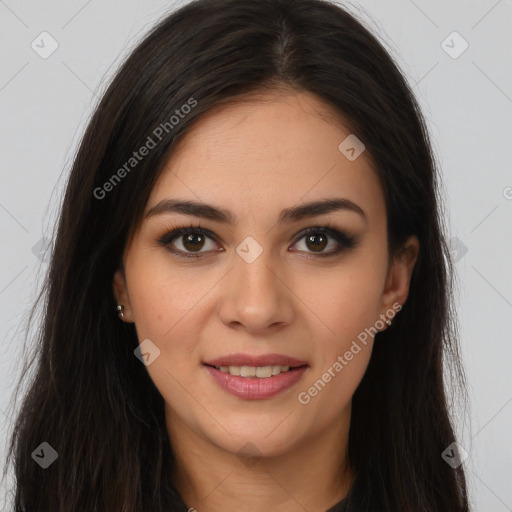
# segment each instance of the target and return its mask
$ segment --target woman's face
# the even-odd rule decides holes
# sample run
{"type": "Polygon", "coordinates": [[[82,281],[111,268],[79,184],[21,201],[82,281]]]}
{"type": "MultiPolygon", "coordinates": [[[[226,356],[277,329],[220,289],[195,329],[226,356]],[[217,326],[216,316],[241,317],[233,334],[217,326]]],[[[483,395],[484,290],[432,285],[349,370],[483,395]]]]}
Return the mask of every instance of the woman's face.
{"type": "Polygon", "coordinates": [[[411,237],[408,256],[397,262],[388,260],[386,213],[383,193],[368,153],[355,143],[350,131],[333,122],[332,112],[312,94],[287,94],[262,97],[257,100],[222,107],[203,117],[181,142],[149,197],[144,220],[124,253],[124,276],[117,271],[114,282],[119,302],[125,306],[124,321],[134,322],[143,353],[148,353],[147,371],[166,402],[166,416],[170,433],[194,436],[231,453],[240,453],[244,446],[266,457],[293,451],[303,443],[345,429],[349,426],[351,398],[366,370],[370,358],[375,330],[386,328],[382,314],[393,315],[406,300],[411,272],[417,255],[417,238],[411,237]],[[186,228],[185,233],[167,237],[174,228],[186,228]],[[336,208],[326,207],[324,201],[338,202],[336,208]],[[188,202],[188,207],[178,207],[175,202],[188,202]]]}

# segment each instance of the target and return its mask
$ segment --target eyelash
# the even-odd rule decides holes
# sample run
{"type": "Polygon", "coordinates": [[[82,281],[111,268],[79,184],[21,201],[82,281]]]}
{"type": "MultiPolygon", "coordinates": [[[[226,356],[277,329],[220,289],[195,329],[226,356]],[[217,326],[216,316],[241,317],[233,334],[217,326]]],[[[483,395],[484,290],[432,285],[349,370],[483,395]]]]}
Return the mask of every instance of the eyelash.
{"type": "MultiPolygon", "coordinates": [[[[356,247],[358,242],[355,236],[350,236],[335,228],[329,223],[325,225],[307,228],[296,235],[293,243],[294,245],[305,237],[312,234],[322,234],[332,238],[339,244],[338,248],[334,251],[326,253],[308,253],[307,259],[312,259],[336,256],[344,250],[356,247]]],[[[192,233],[204,235],[214,240],[217,238],[211,231],[203,228],[199,225],[194,225],[191,223],[189,227],[170,226],[165,234],[157,240],[158,244],[177,256],[187,258],[201,258],[203,254],[208,251],[193,253],[186,253],[180,250],[171,249],[171,243],[176,239],[183,235],[192,233]]]]}

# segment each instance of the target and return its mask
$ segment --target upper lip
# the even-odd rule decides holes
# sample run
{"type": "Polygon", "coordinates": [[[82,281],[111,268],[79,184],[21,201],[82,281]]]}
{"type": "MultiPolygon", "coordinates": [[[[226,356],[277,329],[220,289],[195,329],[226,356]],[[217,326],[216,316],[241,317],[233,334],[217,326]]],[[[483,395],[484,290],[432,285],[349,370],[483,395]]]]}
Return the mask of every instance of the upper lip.
{"type": "Polygon", "coordinates": [[[250,366],[254,367],[273,366],[284,366],[297,367],[307,365],[307,362],[284,355],[276,354],[257,355],[241,354],[239,353],[230,355],[207,361],[204,364],[217,367],[224,366],[250,366]]]}

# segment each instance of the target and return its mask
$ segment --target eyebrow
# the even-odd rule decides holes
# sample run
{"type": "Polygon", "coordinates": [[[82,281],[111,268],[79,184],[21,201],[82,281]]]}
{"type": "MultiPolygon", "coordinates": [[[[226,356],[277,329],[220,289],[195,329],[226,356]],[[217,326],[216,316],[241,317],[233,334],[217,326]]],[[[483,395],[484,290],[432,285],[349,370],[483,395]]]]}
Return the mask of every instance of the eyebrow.
{"type": "MultiPolygon", "coordinates": [[[[209,204],[190,200],[164,199],[148,210],[145,215],[146,218],[164,214],[177,213],[203,218],[218,222],[223,224],[232,225],[237,222],[236,215],[229,211],[209,204]]],[[[326,214],[337,211],[351,211],[357,213],[362,216],[365,221],[368,221],[367,215],[362,208],[355,203],[345,198],[335,198],[310,202],[305,204],[284,209],[281,212],[278,219],[278,225],[295,222],[302,219],[326,214]]]]}

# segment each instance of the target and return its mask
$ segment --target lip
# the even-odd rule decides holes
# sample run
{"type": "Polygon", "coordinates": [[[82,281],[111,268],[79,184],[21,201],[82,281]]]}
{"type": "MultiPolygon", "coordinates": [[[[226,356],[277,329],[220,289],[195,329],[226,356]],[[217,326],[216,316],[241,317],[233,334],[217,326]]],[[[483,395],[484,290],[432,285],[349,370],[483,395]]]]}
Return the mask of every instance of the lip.
{"type": "MultiPolygon", "coordinates": [[[[204,365],[206,369],[222,389],[237,397],[248,400],[259,400],[272,398],[290,388],[299,381],[308,367],[307,365],[296,367],[284,373],[266,378],[248,377],[235,376],[221,371],[213,366],[204,365]]],[[[222,359],[223,362],[228,359],[222,359]]]]}
{"type": "Polygon", "coordinates": [[[277,365],[282,366],[288,366],[295,368],[308,365],[307,361],[304,361],[284,355],[278,354],[253,355],[237,353],[208,361],[204,362],[205,365],[218,367],[223,366],[252,366],[257,367],[277,365]]]}

